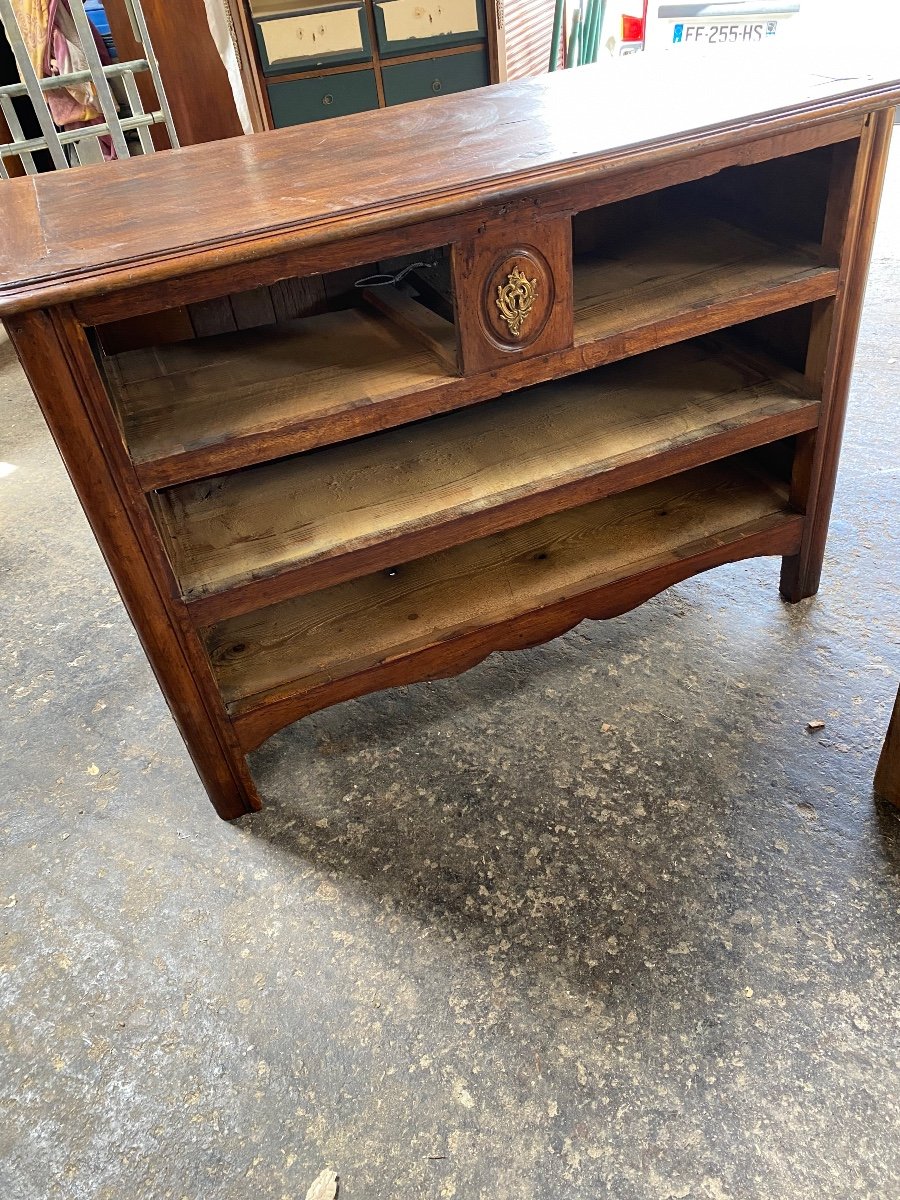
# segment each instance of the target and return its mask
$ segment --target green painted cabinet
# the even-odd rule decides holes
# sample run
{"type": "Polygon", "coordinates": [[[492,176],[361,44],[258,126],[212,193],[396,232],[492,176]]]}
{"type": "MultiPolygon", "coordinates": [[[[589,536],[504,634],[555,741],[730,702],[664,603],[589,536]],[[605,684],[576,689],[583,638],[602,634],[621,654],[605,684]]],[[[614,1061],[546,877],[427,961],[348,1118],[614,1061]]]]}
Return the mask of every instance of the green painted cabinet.
{"type": "Polygon", "coordinates": [[[259,119],[265,127],[280,128],[482,87],[493,82],[497,0],[236,0],[242,7],[241,30],[235,28],[255,72],[259,119]]]}
{"type": "Polygon", "coordinates": [[[269,84],[268,92],[274,127],[279,128],[379,108],[374,70],[368,69],[341,73],[319,77],[295,79],[287,82],[269,84]]]}

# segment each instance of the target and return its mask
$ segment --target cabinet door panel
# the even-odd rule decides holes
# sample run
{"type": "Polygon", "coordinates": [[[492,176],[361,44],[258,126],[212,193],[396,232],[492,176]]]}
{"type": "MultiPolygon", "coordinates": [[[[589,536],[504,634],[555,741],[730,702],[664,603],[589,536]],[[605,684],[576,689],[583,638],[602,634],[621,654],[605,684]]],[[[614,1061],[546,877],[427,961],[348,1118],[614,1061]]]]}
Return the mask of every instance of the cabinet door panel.
{"type": "Polygon", "coordinates": [[[453,245],[452,266],[463,369],[467,372],[489,370],[569,347],[573,344],[573,295],[571,257],[571,221],[567,218],[542,218],[529,203],[517,213],[511,211],[505,220],[485,227],[476,236],[453,245]]]}

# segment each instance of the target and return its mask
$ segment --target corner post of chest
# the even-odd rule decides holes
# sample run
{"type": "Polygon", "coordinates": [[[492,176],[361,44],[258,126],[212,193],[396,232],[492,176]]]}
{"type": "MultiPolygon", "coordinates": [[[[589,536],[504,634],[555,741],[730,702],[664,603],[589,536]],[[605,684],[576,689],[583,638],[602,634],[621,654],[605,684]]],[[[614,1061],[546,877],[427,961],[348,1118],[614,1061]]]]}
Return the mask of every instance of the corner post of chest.
{"type": "Polygon", "coordinates": [[[839,144],[835,149],[824,228],[822,251],[825,263],[840,268],[836,297],[814,304],[805,376],[812,390],[821,397],[821,416],[818,428],[798,438],[791,487],[791,501],[806,517],[799,552],[783,560],[780,585],[783,598],[793,603],[816,594],[819,587],[837,475],[842,434],[846,416],[852,369],[880,199],[888,158],[893,120],[892,108],[869,114],[859,142],[839,144]]]}
{"type": "Polygon", "coordinates": [[[7,329],[64,462],[86,516],[201,779],[222,819],[232,819],[262,807],[231,722],[216,688],[206,652],[173,583],[170,568],[150,510],[149,501],[139,483],[84,329],[68,307],[24,313],[6,318],[7,329]]]}

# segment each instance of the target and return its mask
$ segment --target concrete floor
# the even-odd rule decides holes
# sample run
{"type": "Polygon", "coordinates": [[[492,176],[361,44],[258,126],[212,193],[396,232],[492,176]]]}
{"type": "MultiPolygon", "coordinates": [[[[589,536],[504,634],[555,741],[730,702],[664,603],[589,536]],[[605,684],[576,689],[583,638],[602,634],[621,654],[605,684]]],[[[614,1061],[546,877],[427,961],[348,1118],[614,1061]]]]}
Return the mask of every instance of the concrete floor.
{"type": "Polygon", "coordinates": [[[900,673],[900,419],[900,158],[895,153],[868,299],[824,586],[818,599],[790,608],[777,599],[777,562],[753,560],[686,583],[617,621],[584,626],[542,649],[494,658],[462,678],[355,701],[282,732],[254,757],[267,812],[223,825],[206,802],[12,355],[0,342],[1,457],[17,469],[0,480],[0,668],[3,688],[0,1009],[0,1195],[6,1200],[297,1199],[326,1165],[340,1172],[343,1200],[551,1200],[783,1200],[900,1197],[900,991],[900,813],[872,801],[871,779],[900,673]]]}

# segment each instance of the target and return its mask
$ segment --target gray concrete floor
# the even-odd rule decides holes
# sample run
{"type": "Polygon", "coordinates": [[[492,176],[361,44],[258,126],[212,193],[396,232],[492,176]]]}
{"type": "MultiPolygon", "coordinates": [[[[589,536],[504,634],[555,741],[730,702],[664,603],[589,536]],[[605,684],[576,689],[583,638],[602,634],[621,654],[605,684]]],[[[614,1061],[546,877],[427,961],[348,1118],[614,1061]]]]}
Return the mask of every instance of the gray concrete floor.
{"type": "Polygon", "coordinates": [[[202,793],[7,343],[0,344],[0,457],[17,468],[0,480],[0,642],[2,646],[0,1050],[0,1194],[5,1200],[296,1199],[326,1165],[339,1171],[344,1199],[807,1200],[900,1197],[898,962],[900,955],[900,818],[872,800],[871,779],[900,673],[900,543],[896,532],[900,478],[900,160],[895,154],[871,280],[828,561],[820,597],[791,609],[777,598],[778,563],[760,559],[699,577],[612,623],[587,625],[536,651],[495,657],[462,678],[354,701],[278,734],[254,758],[268,811],[230,826],[218,822],[202,793]],[[818,736],[805,730],[812,717],[828,722],[818,736]]]}

